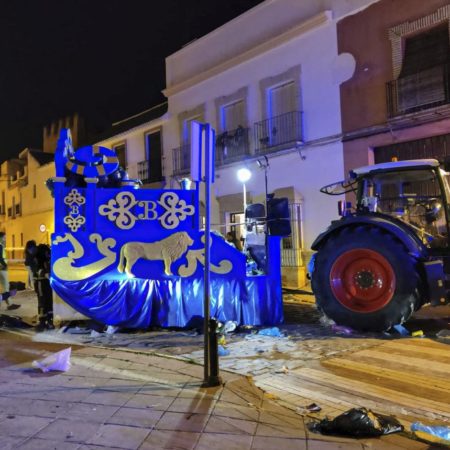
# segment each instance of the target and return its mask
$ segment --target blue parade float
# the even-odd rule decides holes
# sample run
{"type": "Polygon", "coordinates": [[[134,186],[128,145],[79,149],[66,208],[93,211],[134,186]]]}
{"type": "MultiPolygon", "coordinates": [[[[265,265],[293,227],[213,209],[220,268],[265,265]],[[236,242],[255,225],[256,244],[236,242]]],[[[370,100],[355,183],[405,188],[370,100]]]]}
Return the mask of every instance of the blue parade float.
{"type": "MultiPolygon", "coordinates": [[[[69,130],[62,130],[55,154],[56,175],[50,182],[55,202],[55,231],[52,237],[52,263],[51,286],[60,298],[81,314],[103,324],[130,328],[165,327],[186,327],[203,316],[204,234],[199,226],[199,190],[152,189],[142,188],[138,180],[129,180],[126,173],[120,168],[115,152],[104,147],[94,146],[73,149],[69,130]]],[[[210,294],[211,316],[222,322],[230,320],[242,325],[267,326],[283,322],[280,252],[280,237],[263,234],[262,239],[263,266],[255,275],[248,273],[246,255],[227,243],[220,235],[211,233],[210,294]]]]}

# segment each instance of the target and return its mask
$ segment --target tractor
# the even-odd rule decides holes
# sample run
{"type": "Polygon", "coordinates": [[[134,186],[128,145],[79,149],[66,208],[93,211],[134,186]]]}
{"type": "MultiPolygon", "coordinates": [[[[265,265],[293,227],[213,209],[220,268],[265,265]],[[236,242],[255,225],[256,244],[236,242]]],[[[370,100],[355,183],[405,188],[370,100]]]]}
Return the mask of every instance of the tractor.
{"type": "Polygon", "coordinates": [[[363,331],[385,331],[408,320],[413,313],[425,304],[440,305],[448,302],[450,271],[449,219],[450,215],[450,161],[440,162],[434,159],[396,161],[371,165],[352,170],[346,180],[323,187],[321,192],[331,195],[346,194],[345,201],[338,202],[341,218],[331,222],[330,226],[313,241],[312,248],[315,252],[309,264],[309,271],[318,309],[337,324],[363,331]]]}

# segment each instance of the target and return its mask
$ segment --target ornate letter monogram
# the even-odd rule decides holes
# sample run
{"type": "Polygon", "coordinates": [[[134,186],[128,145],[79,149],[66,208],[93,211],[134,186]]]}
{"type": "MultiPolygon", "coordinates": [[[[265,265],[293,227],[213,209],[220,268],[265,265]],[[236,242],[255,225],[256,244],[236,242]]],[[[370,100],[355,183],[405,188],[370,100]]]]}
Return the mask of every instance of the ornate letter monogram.
{"type": "Polygon", "coordinates": [[[163,194],[158,202],[166,211],[159,219],[163,227],[167,229],[173,229],[178,226],[180,221],[184,221],[188,215],[193,215],[195,211],[192,205],[187,206],[185,200],[180,200],[177,194],[173,192],[168,192],[163,194]]]}
{"type": "Polygon", "coordinates": [[[70,210],[68,215],[64,217],[63,222],[69,227],[72,232],[76,232],[86,221],[85,217],[81,215],[80,210],[81,205],[85,204],[86,200],[76,189],[72,189],[68,195],[64,199],[64,203],[70,207],[70,210]]]}
{"type": "Polygon", "coordinates": [[[101,205],[99,209],[99,214],[107,217],[109,221],[115,222],[117,227],[121,229],[127,230],[134,227],[137,217],[129,210],[137,204],[137,202],[134,196],[131,192],[122,192],[117,195],[115,199],[111,199],[106,205],[101,205]]]}
{"type": "Polygon", "coordinates": [[[162,194],[158,201],[137,201],[132,192],[120,192],[114,199],[110,199],[107,204],[104,204],[99,207],[99,214],[107,217],[108,220],[115,223],[117,227],[123,230],[127,230],[133,228],[137,220],[159,220],[163,228],[168,229],[174,229],[178,227],[179,223],[195,213],[195,209],[193,205],[187,205],[185,201],[180,199],[177,193],[169,191],[162,194]],[[143,208],[143,212],[137,215],[131,210],[137,205],[143,208]],[[156,208],[158,203],[166,211],[159,217],[156,208]]]}

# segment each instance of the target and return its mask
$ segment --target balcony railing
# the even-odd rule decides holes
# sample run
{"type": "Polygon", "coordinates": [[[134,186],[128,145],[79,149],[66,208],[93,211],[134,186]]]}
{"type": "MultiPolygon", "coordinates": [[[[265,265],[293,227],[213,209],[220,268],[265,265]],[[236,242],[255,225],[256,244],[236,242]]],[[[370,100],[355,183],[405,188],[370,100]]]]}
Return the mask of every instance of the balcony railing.
{"type": "Polygon", "coordinates": [[[262,154],[269,153],[293,146],[298,143],[303,141],[302,124],[302,112],[298,111],[293,111],[255,123],[254,134],[255,132],[255,154],[262,154]]]}
{"type": "Polygon", "coordinates": [[[162,181],[162,175],[161,171],[154,170],[151,166],[151,162],[147,160],[138,162],[137,167],[138,173],[138,177],[144,184],[158,182],[162,181]],[[158,172],[160,173],[154,173],[158,172]]]}
{"type": "Polygon", "coordinates": [[[249,139],[249,128],[238,127],[236,130],[226,131],[218,135],[217,134],[216,142],[215,165],[219,166],[241,160],[244,157],[250,154],[249,139]]]}
{"type": "Polygon", "coordinates": [[[185,144],[180,147],[176,148],[172,150],[173,162],[173,171],[174,175],[182,175],[188,173],[190,170],[190,144],[185,144]]]}
{"type": "Polygon", "coordinates": [[[450,91],[449,64],[438,66],[388,82],[386,86],[388,117],[390,118],[432,108],[450,103],[450,91]]]}

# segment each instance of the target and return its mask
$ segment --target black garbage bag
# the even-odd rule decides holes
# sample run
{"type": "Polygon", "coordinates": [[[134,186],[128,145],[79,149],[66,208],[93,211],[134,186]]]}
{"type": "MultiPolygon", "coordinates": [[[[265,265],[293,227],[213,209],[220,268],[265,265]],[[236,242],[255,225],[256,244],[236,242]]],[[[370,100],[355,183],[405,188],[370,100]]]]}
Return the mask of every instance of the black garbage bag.
{"type": "Polygon", "coordinates": [[[308,427],[311,431],[328,435],[335,435],[357,437],[374,437],[393,433],[403,431],[403,427],[396,418],[375,413],[365,408],[353,408],[332,419],[324,419],[320,422],[310,423],[308,427]]]}

